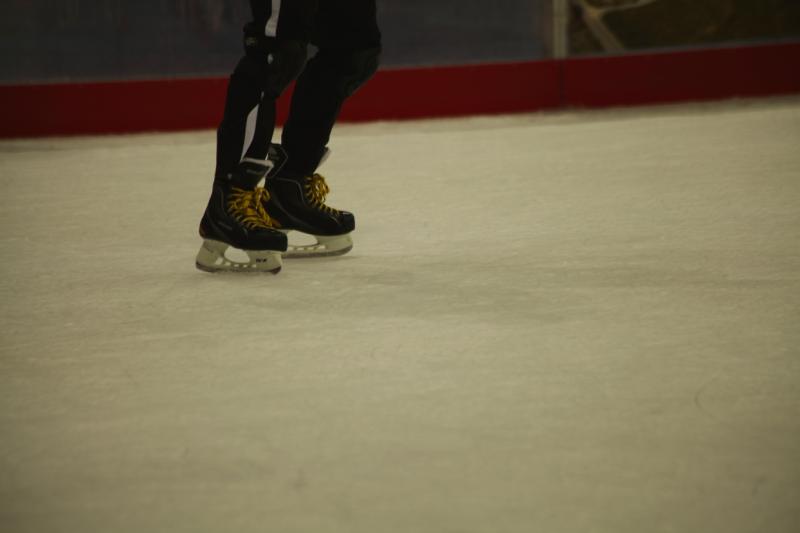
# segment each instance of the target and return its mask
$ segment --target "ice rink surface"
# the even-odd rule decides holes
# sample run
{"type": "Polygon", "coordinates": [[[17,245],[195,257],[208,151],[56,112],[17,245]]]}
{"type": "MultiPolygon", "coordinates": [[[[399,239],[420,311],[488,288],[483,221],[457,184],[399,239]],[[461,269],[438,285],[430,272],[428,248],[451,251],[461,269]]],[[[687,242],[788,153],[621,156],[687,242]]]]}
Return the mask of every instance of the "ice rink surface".
{"type": "Polygon", "coordinates": [[[87,138],[4,141],[0,143],[2,348],[0,363],[0,521],[2,532],[280,532],[284,533],[797,532],[800,511],[800,99],[780,99],[639,109],[339,126],[333,135],[333,156],[322,170],[334,190],[329,203],[356,212],[355,250],[342,258],[287,262],[279,275],[207,274],[194,269],[198,222],[209,193],[215,132],[87,138]]]}

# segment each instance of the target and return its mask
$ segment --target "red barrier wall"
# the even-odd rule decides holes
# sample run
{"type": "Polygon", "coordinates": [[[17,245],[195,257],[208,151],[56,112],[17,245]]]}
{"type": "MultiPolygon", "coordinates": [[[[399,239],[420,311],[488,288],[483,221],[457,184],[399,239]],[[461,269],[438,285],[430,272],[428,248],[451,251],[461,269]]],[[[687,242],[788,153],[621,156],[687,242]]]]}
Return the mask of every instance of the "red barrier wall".
{"type": "MultiPolygon", "coordinates": [[[[800,93],[800,43],[770,45],[552,60],[518,63],[382,70],[346,104],[341,116],[342,121],[362,121],[523,112],[562,107],[603,107],[800,93]]],[[[220,120],[227,82],[225,78],[0,86],[0,137],[118,133],[214,128],[220,120]]],[[[279,117],[285,117],[290,92],[279,101],[279,117]]]]}
{"type": "Polygon", "coordinates": [[[564,100],[567,105],[595,107],[647,104],[800,93],[800,43],[774,45],[697,50],[647,54],[637,54],[615,57],[574,58],[565,61],[563,78],[564,100]]]}

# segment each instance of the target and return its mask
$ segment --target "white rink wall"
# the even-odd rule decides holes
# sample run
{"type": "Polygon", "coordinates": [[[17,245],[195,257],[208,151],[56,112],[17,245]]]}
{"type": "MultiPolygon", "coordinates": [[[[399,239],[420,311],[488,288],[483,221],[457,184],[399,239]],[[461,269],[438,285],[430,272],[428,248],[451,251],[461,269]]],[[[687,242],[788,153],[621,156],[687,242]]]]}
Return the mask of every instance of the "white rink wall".
{"type": "Polygon", "coordinates": [[[800,517],[800,151],[800,100],[778,99],[690,106],[340,126],[334,132],[333,156],[322,170],[334,190],[330,202],[357,214],[354,251],[341,258],[287,262],[280,275],[211,275],[194,270],[197,225],[210,189],[214,132],[0,142],[2,350],[0,359],[0,522],[8,532],[417,532],[794,532],[800,517]]]}

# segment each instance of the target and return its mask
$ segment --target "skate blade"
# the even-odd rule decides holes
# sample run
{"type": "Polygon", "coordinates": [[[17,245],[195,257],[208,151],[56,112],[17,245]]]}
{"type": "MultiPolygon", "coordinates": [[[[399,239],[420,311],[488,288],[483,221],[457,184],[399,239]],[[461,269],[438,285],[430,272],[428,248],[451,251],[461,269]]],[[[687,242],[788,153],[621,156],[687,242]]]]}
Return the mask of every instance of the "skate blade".
{"type": "Polygon", "coordinates": [[[309,235],[316,239],[317,243],[307,244],[295,244],[289,243],[287,251],[283,253],[283,257],[289,259],[294,259],[324,257],[329,257],[343,255],[350,251],[353,247],[353,242],[350,233],[345,235],[327,236],[309,235]]]}
{"type": "Polygon", "coordinates": [[[240,254],[247,257],[248,261],[242,261],[226,256],[226,252],[231,247],[227,244],[217,241],[206,239],[201,246],[196,258],[195,266],[200,270],[213,273],[222,272],[253,273],[268,273],[277,274],[282,268],[281,252],[270,250],[237,250],[240,254]]]}

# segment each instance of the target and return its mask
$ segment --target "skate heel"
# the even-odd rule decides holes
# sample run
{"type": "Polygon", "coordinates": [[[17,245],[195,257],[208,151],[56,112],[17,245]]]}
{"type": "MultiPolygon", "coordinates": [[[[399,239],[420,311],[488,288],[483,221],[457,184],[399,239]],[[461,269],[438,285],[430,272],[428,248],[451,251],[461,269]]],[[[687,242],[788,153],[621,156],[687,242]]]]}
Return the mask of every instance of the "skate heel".
{"type": "Polygon", "coordinates": [[[336,256],[345,254],[353,248],[353,243],[351,234],[347,234],[330,236],[318,235],[309,235],[317,241],[315,243],[307,244],[293,244],[290,242],[286,251],[282,256],[289,259],[336,256]]]}
{"type": "Polygon", "coordinates": [[[196,257],[196,268],[208,272],[266,272],[277,274],[282,268],[281,252],[270,250],[237,250],[239,254],[247,257],[246,261],[237,259],[225,254],[231,248],[228,244],[210,239],[205,239],[196,257]]]}

